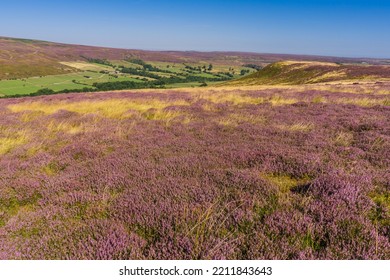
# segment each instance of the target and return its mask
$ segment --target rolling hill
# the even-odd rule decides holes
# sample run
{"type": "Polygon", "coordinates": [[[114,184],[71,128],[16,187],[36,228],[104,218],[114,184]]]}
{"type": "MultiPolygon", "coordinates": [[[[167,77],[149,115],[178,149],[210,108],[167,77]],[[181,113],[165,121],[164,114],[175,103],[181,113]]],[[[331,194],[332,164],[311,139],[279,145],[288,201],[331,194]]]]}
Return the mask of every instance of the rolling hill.
{"type": "Polygon", "coordinates": [[[48,42],[46,41],[0,37],[0,79],[24,78],[35,76],[41,76],[70,73],[74,72],[79,70],[64,64],[60,62],[84,61],[88,58],[115,60],[122,60],[126,58],[138,58],[147,61],[177,63],[211,63],[218,65],[240,66],[246,64],[253,64],[264,66],[270,63],[278,61],[287,60],[308,61],[313,60],[325,62],[358,63],[367,62],[371,64],[379,64],[390,63],[390,61],[374,59],[358,59],[315,56],[272,54],[266,54],[239,52],[208,52],[186,51],[148,51],[76,45],[48,42]]]}
{"type": "Polygon", "coordinates": [[[325,62],[291,61],[284,61],[270,64],[259,71],[246,76],[239,79],[227,82],[230,85],[256,85],[269,84],[274,85],[279,84],[294,85],[319,83],[324,82],[347,81],[355,81],[390,79],[390,66],[378,65],[351,65],[349,64],[343,65],[336,63],[325,62]]]}

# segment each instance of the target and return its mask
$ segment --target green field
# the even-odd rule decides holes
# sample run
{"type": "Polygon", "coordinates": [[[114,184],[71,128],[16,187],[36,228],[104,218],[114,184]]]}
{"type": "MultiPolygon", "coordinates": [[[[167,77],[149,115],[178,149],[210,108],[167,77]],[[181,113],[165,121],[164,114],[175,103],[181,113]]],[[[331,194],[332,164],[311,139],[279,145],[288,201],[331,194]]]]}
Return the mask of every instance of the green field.
{"type": "Polygon", "coordinates": [[[41,77],[35,77],[23,79],[9,80],[0,80],[0,96],[13,95],[23,95],[35,92],[43,88],[47,88],[56,91],[76,89],[89,88],[93,88],[92,84],[96,82],[130,81],[141,82],[141,80],[129,75],[122,75],[117,78],[107,74],[98,73],[87,71],[77,73],[58,75],[53,75],[41,77]]]}
{"type": "Polygon", "coordinates": [[[43,89],[49,89],[55,92],[66,90],[80,90],[84,88],[97,89],[92,85],[95,83],[112,83],[126,81],[130,81],[140,83],[156,81],[160,79],[177,79],[174,81],[167,80],[169,82],[163,86],[168,88],[187,87],[197,87],[205,84],[210,85],[216,83],[215,79],[231,79],[241,77],[236,73],[243,69],[247,68],[243,67],[233,70],[228,67],[219,66],[215,67],[212,70],[204,69],[209,66],[205,64],[194,64],[151,62],[141,62],[155,67],[155,70],[144,70],[143,65],[123,60],[117,61],[105,61],[109,65],[94,62],[78,61],[62,63],[80,72],[65,74],[35,77],[5,80],[0,80],[0,97],[31,94],[43,89]],[[123,73],[121,70],[123,67],[140,71],[145,71],[138,73],[123,73]],[[183,82],[179,80],[190,76],[194,79],[183,82]],[[197,69],[202,66],[201,70],[197,69]]]}

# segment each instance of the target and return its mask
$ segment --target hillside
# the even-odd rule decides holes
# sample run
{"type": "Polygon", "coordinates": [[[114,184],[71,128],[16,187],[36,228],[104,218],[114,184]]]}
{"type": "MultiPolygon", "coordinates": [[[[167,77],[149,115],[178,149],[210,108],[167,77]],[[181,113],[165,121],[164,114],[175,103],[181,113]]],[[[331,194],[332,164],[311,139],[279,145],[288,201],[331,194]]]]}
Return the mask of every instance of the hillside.
{"type": "Polygon", "coordinates": [[[364,61],[373,64],[377,64],[390,63],[386,61],[371,59],[357,59],[314,56],[271,54],[265,54],[238,52],[207,52],[185,51],[155,51],[135,50],[88,46],[57,43],[35,40],[0,37],[0,79],[20,78],[70,73],[78,70],[60,63],[64,62],[85,60],[86,57],[91,58],[113,60],[122,60],[126,58],[139,58],[146,61],[177,63],[211,63],[218,65],[240,66],[244,64],[254,64],[264,66],[270,63],[283,60],[291,60],[304,61],[313,60],[327,62],[360,63],[364,61]]]}
{"type": "Polygon", "coordinates": [[[346,64],[323,60],[310,62],[306,56],[292,60],[285,56],[264,56],[256,54],[177,52],[149,52],[65,45],[39,41],[5,39],[1,48],[2,66],[8,65],[15,74],[26,75],[59,71],[72,73],[4,80],[0,82],[0,116],[0,259],[328,259],[388,259],[390,244],[389,234],[390,130],[390,66],[346,64]],[[258,71],[243,63],[262,65],[283,58],[288,61],[272,63],[258,71]],[[213,83],[236,87],[212,87],[213,83]],[[265,84],[273,86],[242,87],[265,84]]]}
{"type": "Polygon", "coordinates": [[[207,88],[86,93],[0,99],[0,259],[293,259],[388,259],[390,244],[389,234],[390,208],[389,184],[390,152],[390,83],[335,85],[274,86],[257,88],[207,88]]]}
{"type": "Polygon", "coordinates": [[[259,71],[236,80],[227,83],[231,85],[246,85],[277,84],[286,84],[291,85],[306,84],[351,80],[371,80],[386,79],[390,78],[390,67],[382,65],[343,65],[335,63],[323,62],[282,61],[270,64],[259,71]]]}

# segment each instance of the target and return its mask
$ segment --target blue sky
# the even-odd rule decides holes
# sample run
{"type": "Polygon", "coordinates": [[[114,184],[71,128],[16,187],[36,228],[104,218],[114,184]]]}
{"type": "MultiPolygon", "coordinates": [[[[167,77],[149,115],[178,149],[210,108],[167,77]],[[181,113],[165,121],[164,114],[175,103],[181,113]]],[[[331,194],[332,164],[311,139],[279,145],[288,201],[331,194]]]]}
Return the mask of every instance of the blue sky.
{"type": "Polygon", "coordinates": [[[40,39],[58,42],[126,48],[155,50],[244,51],[271,53],[309,54],[358,57],[375,57],[390,58],[390,1],[349,0],[287,1],[280,0],[270,1],[253,0],[229,1],[214,0],[181,1],[149,0],[73,1],[2,1],[0,8],[0,36],[40,39]]]}

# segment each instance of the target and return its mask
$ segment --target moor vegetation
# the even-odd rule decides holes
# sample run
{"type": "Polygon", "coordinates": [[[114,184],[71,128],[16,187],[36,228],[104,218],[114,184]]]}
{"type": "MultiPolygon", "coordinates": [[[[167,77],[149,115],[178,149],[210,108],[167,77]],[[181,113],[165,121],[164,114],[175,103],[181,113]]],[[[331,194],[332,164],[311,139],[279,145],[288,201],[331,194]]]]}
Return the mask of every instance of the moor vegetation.
{"type": "Polygon", "coordinates": [[[372,84],[279,86],[248,88],[210,88],[67,94],[0,99],[0,259],[390,259],[390,118],[389,83],[372,84]]]}
{"type": "Polygon", "coordinates": [[[232,85],[253,85],[272,84],[276,85],[285,84],[292,85],[307,84],[329,82],[345,81],[345,80],[357,82],[367,80],[390,79],[390,66],[382,65],[346,65],[334,63],[315,62],[283,61],[270,64],[256,72],[252,74],[231,82],[232,85]]]}

